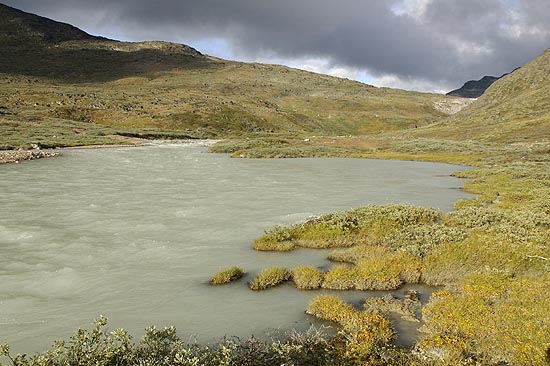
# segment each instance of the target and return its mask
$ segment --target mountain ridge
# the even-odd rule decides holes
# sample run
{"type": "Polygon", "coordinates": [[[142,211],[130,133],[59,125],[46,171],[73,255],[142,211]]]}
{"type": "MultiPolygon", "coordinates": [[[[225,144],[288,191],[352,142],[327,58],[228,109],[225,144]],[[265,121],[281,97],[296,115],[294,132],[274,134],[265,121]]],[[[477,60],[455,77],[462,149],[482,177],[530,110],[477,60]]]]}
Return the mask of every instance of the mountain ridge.
{"type": "Polygon", "coordinates": [[[459,88],[446,93],[446,95],[453,96],[468,98],[477,98],[481,96],[485,92],[487,88],[491,85],[497,80],[506,75],[506,74],[500,77],[492,76],[485,76],[478,80],[470,80],[463,84],[463,86],[459,88]]]}

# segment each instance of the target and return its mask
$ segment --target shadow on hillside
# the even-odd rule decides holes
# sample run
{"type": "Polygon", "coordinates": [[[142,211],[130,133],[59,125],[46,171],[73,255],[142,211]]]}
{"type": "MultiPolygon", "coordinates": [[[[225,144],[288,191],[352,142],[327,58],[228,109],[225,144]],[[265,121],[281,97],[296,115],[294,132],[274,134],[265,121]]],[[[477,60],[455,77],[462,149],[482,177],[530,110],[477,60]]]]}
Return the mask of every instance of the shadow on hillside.
{"type": "Polygon", "coordinates": [[[133,76],[152,76],[156,73],[169,71],[177,69],[184,70],[202,69],[215,67],[218,63],[200,55],[186,54],[155,49],[143,49],[131,51],[122,51],[102,49],[76,49],[52,47],[35,47],[31,46],[26,48],[16,47],[0,47],[0,73],[33,77],[42,77],[61,82],[106,82],[133,76]]]}

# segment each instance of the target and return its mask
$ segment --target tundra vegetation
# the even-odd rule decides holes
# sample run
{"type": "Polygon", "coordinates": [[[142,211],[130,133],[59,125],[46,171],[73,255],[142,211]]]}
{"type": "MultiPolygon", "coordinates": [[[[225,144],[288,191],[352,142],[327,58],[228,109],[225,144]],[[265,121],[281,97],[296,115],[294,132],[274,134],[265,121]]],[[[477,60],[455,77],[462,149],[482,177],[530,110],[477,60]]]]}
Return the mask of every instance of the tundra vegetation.
{"type": "Polygon", "coordinates": [[[216,273],[210,280],[211,284],[216,285],[226,284],[239,279],[243,277],[245,273],[242,268],[237,266],[233,266],[221,270],[216,273]]]}
{"type": "Polygon", "coordinates": [[[264,269],[257,277],[252,280],[249,284],[250,289],[255,290],[262,290],[273,287],[277,286],[285,282],[290,280],[292,276],[291,272],[287,269],[283,267],[279,267],[275,266],[264,269]]]}
{"type": "Polygon", "coordinates": [[[477,197],[457,202],[452,213],[403,205],[369,206],[313,218],[302,223],[270,229],[253,244],[256,250],[290,251],[296,248],[335,248],[329,258],[338,262],[324,274],[307,267],[291,271],[281,268],[265,270],[250,284],[262,289],[292,279],[298,288],[390,289],[414,282],[443,286],[422,310],[423,334],[412,351],[392,346],[395,333],[385,313],[400,310],[392,299],[367,300],[361,311],[333,296],[318,296],[307,309],[308,313],[341,326],[335,338],[325,338],[317,333],[293,334],[280,341],[227,339],[212,347],[182,343],[173,328],[148,328],[142,341],[136,342],[123,330],[108,331],[102,317],[90,332],[81,328],[68,342],[57,341],[51,350],[33,356],[13,355],[7,345],[0,346],[1,359],[18,366],[75,365],[284,365],[498,365],[543,366],[550,362],[550,301],[547,293],[550,275],[550,49],[526,65],[494,83],[477,101],[450,117],[447,106],[464,101],[459,98],[378,88],[355,82],[278,66],[231,62],[203,55],[190,47],[162,42],[124,43],[91,36],[72,27],[17,11],[0,4],[0,149],[136,143],[144,139],[225,138],[210,149],[237,157],[352,157],[446,162],[471,165],[474,169],[454,173],[468,180],[463,187],[477,197]]]}
{"type": "Polygon", "coordinates": [[[312,290],[320,288],[323,282],[324,274],[318,269],[312,266],[301,266],[294,268],[291,272],[291,276],[292,280],[297,288],[301,290],[312,290]]]}
{"type": "MultiPolygon", "coordinates": [[[[474,169],[454,173],[456,177],[468,178],[464,188],[477,195],[473,198],[456,202],[454,212],[442,213],[435,210],[401,205],[369,206],[313,218],[300,223],[268,230],[255,244],[262,243],[263,249],[286,250],[299,246],[310,248],[343,247],[330,253],[328,258],[338,263],[325,273],[322,288],[339,289],[394,289],[405,283],[421,283],[445,287],[434,294],[422,311],[423,321],[422,334],[413,354],[408,354],[406,364],[546,365],[550,357],[550,302],[545,294],[550,275],[550,143],[534,143],[484,147],[475,141],[476,150],[468,150],[474,169]]],[[[352,306],[333,298],[321,297],[313,301],[307,312],[322,319],[334,321],[346,330],[344,316],[352,323],[357,319],[352,306]],[[338,316],[328,316],[334,308],[338,316]]],[[[387,297],[366,299],[363,312],[383,316],[392,313],[408,314],[412,320],[411,302],[387,297]]],[[[411,141],[406,145],[415,147],[413,154],[446,152],[437,147],[441,143],[431,140],[434,146],[430,147],[425,139],[415,143],[411,141]]]]}

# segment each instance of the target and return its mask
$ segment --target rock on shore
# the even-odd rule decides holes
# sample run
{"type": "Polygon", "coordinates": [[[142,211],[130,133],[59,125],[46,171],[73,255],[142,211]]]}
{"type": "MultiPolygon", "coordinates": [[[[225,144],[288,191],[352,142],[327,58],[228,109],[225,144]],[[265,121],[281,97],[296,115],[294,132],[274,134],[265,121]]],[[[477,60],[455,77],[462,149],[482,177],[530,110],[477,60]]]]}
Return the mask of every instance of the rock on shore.
{"type": "Polygon", "coordinates": [[[45,158],[58,156],[60,154],[55,152],[37,151],[5,151],[0,153],[0,164],[13,163],[18,163],[22,161],[29,160],[33,160],[45,158]]]}

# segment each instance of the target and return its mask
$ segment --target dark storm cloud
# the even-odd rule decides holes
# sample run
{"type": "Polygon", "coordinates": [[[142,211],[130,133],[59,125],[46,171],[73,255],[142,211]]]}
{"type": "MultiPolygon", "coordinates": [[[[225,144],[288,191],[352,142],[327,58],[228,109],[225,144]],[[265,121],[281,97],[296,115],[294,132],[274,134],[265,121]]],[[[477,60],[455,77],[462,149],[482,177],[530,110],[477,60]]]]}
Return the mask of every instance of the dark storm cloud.
{"type": "Polygon", "coordinates": [[[106,36],[114,34],[127,39],[197,40],[207,38],[223,38],[231,44],[237,56],[250,58],[274,55],[280,59],[315,57],[326,59],[335,65],[365,70],[376,76],[392,75],[402,80],[422,80],[445,86],[457,86],[467,79],[480,77],[486,74],[501,74],[525,63],[550,46],[550,1],[546,0],[340,0],[121,0],[4,0],[7,4],[75,24],[89,31],[99,30],[106,36]]]}

